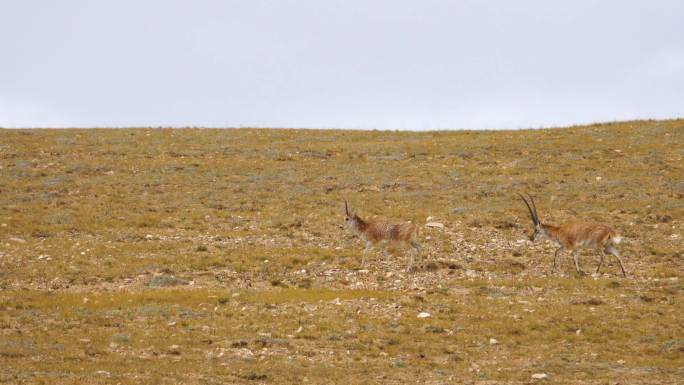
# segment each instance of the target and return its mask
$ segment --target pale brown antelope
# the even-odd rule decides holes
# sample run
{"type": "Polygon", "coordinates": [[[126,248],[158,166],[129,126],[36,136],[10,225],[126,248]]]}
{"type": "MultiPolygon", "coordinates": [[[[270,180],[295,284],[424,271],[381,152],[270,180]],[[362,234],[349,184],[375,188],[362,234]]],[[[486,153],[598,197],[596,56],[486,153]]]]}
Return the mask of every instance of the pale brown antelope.
{"type": "Polygon", "coordinates": [[[349,212],[348,205],[345,200],[345,226],[359,235],[362,240],[366,242],[366,247],[363,252],[362,265],[365,265],[365,258],[367,253],[375,246],[380,246],[386,259],[389,263],[389,256],[385,248],[388,243],[400,243],[407,247],[412,249],[410,253],[410,261],[406,271],[412,270],[414,259],[414,255],[413,251],[420,252],[421,246],[417,243],[418,227],[410,222],[393,223],[364,220],[357,215],[349,212]]]}
{"type": "Polygon", "coordinates": [[[538,216],[536,206],[532,198],[528,193],[529,203],[522,194],[518,194],[526,205],[534,226],[534,231],[530,238],[532,242],[544,239],[548,239],[556,243],[559,247],[554,254],[554,262],[552,272],[556,268],[559,254],[562,250],[566,249],[570,251],[573,257],[575,266],[578,273],[582,274],[578,261],[578,249],[584,247],[593,247],[600,252],[600,260],[596,272],[598,274],[604,261],[605,252],[613,255],[617,260],[622,271],[623,276],[626,277],[626,273],[618,252],[615,246],[621,242],[622,237],[611,227],[607,225],[587,222],[569,222],[556,226],[545,224],[541,222],[538,216]]]}

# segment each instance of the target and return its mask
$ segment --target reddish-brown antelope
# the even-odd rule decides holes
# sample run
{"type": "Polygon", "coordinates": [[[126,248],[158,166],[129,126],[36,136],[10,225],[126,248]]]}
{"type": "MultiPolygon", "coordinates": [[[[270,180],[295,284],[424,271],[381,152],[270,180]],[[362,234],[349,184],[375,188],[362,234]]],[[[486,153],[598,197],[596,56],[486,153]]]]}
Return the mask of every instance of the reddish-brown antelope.
{"type": "Polygon", "coordinates": [[[364,220],[357,215],[349,212],[347,203],[345,200],[345,226],[359,235],[361,239],[366,242],[366,247],[363,252],[362,265],[365,265],[365,258],[367,253],[375,246],[380,246],[386,259],[389,263],[389,256],[385,248],[388,243],[400,243],[412,249],[410,253],[410,261],[406,271],[412,270],[414,259],[414,255],[413,251],[419,252],[422,248],[416,241],[418,230],[417,226],[409,222],[394,223],[384,222],[375,222],[364,220]]]}
{"type": "Polygon", "coordinates": [[[621,237],[614,229],[607,225],[585,222],[569,222],[556,226],[545,224],[541,222],[538,216],[536,206],[532,198],[528,193],[529,203],[522,194],[518,194],[521,198],[527,207],[534,226],[534,231],[530,238],[532,242],[543,239],[549,239],[560,246],[554,253],[554,262],[552,272],[556,268],[559,254],[562,250],[566,249],[570,251],[573,257],[575,266],[578,273],[582,274],[578,261],[578,249],[584,247],[593,247],[600,252],[600,260],[596,272],[598,274],[604,261],[605,252],[613,255],[617,260],[624,276],[626,277],[626,273],[618,252],[615,246],[620,243],[621,237]]]}

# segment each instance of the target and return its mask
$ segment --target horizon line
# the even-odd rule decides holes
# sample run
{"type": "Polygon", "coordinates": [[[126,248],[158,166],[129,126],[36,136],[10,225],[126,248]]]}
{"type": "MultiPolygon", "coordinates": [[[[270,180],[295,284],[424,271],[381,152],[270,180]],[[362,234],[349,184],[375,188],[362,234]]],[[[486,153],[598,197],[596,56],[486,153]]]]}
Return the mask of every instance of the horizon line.
{"type": "Polygon", "coordinates": [[[642,118],[622,120],[597,121],[585,123],[575,123],[564,125],[560,125],[517,127],[459,128],[429,128],[425,129],[405,128],[379,128],[367,127],[363,128],[355,127],[308,127],[286,126],[268,126],[250,125],[228,126],[176,125],[141,125],[119,126],[75,126],[53,127],[28,126],[10,127],[0,126],[0,130],[119,130],[152,129],[195,129],[230,130],[251,129],[274,130],[300,130],[353,131],[382,131],[427,132],[464,131],[507,131],[530,130],[557,129],[563,129],[581,127],[631,123],[646,122],[668,122],[684,120],[684,116],[679,117],[667,118],[642,118]]]}

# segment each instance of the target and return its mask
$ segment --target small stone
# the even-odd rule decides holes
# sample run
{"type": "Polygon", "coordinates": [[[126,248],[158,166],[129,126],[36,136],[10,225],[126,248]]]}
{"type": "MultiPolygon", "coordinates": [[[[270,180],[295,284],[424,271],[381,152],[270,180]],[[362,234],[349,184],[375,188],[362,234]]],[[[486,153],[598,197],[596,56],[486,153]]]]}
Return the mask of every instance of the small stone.
{"type": "Polygon", "coordinates": [[[95,372],[95,374],[102,375],[108,377],[112,376],[111,375],[111,373],[107,371],[101,370],[99,370],[95,372]]]}
{"type": "Polygon", "coordinates": [[[617,363],[621,365],[625,364],[626,362],[627,361],[620,359],[622,360],[618,360],[617,363]]]}
{"type": "Polygon", "coordinates": [[[302,326],[298,326],[300,327],[294,332],[297,333],[301,333],[303,331],[303,327],[302,326]]]}
{"type": "Polygon", "coordinates": [[[168,354],[175,355],[179,355],[181,354],[179,345],[171,345],[168,350],[168,354]]]}
{"type": "Polygon", "coordinates": [[[25,240],[21,238],[14,237],[10,237],[9,240],[12,241],[19,243],[26,243],[26,240],[25,240]]]}
{"type": "Polygon", "coordinates": [[[471,278],[478,277],[478,275],[476,271],[469,269],[467,269],[465,273],[466,276],[471,278]]]}
{"type": "Polygon", "coordinates": [[[548,377],[546,373],[536,373],[532,375],[533,380],[534,379],[544,379],[548,377]]]}
{"type": "Polygon", "coordinates": [[[490,338],[489,340],[489,344],[491,345],[495,345],[499,343],[499,341],[498,340],[494,338],[490,338]]]}
{"type": "Polygon", "coordinates": [[[427,225],[425,226],[429,227],[434,228],[444,229],[445,225],[439,222],[429,222],[425,224],[427,225]]]}
{"type": "Polygon", "coordinates": [[[431,316],[431,314],[427,312],[421,312],[416,316],[419,318],[426,318],[431,316]]]}
{"type": "Polygon", "coordinates": [[[183,280],[171,275],[167,275],[161,274],[162,275],[157,275],[153,277],[147,284],[147,286],[152,287],[166,287],[183,285],[187,285],[188,283],[187,281],[183,280]]]}

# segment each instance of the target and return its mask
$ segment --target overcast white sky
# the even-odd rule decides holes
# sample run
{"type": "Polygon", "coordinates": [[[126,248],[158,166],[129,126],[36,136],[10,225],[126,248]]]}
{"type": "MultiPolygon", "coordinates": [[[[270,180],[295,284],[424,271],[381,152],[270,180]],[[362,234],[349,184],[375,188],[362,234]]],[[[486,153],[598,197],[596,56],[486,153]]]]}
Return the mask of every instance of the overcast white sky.
{"type": "Polygon", "coordinates": [[[183,126],[237,127],[242,126],[418,129],[543,127],[610,120],[684,117],[684,0],[465,1],[405,0],[313,0],[171,1],[5,0],[0,3],[0,127],[183,126]]]}

